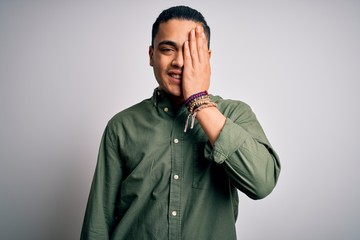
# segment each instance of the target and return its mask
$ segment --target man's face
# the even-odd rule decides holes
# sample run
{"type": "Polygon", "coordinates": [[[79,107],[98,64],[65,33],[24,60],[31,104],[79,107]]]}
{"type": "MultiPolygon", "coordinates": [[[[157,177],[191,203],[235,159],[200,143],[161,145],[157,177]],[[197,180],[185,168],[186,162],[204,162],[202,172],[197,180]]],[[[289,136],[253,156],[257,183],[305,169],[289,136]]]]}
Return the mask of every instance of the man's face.
{"type": "Polygon", "coordinates": [[[150,46],[149,50],[150,64],[153,68],[155,77],[161,89],[173,96],[183,99],[182,86],[182,74],[184,62],[183,55],[183,48],[184,42],[189,40],[189,31],[202,24],[194,21],[173,19],[160,24],[158,33],[156,34],[153,47],[150,46]]]}

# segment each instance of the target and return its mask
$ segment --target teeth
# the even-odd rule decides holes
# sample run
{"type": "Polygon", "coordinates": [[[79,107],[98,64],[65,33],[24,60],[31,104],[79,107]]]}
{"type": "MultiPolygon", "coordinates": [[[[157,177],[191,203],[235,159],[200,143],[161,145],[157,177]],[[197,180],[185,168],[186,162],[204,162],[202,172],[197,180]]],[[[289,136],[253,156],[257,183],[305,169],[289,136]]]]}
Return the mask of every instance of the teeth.
{"type": "Polygon", "coordinates": [[[173,74],[171,75],[173,78],[180,79],[181,79],[181,75],[177,74],[173,74]]]}

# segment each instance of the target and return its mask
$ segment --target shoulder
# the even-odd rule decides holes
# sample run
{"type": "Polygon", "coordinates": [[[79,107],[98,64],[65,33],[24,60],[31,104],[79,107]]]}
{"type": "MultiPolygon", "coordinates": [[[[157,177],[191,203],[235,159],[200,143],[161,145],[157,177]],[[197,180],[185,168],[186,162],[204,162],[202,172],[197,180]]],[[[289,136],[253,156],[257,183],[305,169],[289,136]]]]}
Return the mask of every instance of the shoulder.
{"type": "Polygon", "coordinates": [[[222,110],[230,110],[247,111],[251,111],[251,107],[246,103],[240,100],[227,99],[223,99],[221,96],[215,95],[211,95],[211,100],[217,104],[219,109],[222,110]]]}
{"type": "Polygon", "coordinates": [[[246,103],[240,100],[226,99],[221,98],[223,97],[217,96],[211,96],[212,101],[216,103],[219,110],[226,117],[231,119],[235,122],[246,122],[256,120],[256,117],[250,106],[246,103]]]}
{"type": "Polygon", "coordinates": [[[124,124],[124,123],[133,121],[135,119],[139,118],[144,117],[145,114],[155,107],[151,99],[146,99],[142,101],[123,110],[114,115],[108,122],[108,126],[111,127],[116,127],[116,126],[124,124]]]}

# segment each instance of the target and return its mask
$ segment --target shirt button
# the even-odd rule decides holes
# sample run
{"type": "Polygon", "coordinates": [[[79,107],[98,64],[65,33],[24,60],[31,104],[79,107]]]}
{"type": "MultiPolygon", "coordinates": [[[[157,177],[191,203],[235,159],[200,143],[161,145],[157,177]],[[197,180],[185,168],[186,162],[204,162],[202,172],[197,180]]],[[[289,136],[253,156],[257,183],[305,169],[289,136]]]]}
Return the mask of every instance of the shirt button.
{"type": "Polygon", "coordinates": [[[166,106],[164,109],[165,112],[168,112],[169,110],[166,106]]]}
{"type": "Polygon", "coordinates": [[[174,139],[174,143],[178,144],[177,143],[180,141],[178,139],[174,139]]]}
{"type": "Polygon", "coordinates": [[[174,177],[175,180],[178,180],[179,179],[179,175],[175,174],[174,177]]]}
{"type": "Polygon", "coordinates": [[[172,211],[171,215],[172,213],[172,216],[176,216],[177,214],[177,212],[176,211],[172,211]]]}

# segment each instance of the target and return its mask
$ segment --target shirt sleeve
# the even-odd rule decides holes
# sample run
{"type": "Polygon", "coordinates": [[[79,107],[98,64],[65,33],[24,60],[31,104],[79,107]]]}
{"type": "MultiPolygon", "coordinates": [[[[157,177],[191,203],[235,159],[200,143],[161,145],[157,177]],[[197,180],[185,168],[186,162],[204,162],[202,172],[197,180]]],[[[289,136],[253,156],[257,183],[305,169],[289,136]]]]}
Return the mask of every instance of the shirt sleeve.
{"type": "Polygon", "coordinates": [[[111,233],[116,225],[115,204],[122,177],[121,160],[120,162],[119,152],[116,143],[116,138],[107,125],[101,141],[97,163],[90,191],[81,233],[81,240],[86,240],[111,239],[111,233]]]}
{"type": "Polygon", "coordinates": [[[205,148],[205,157],[223,166],[233,185],[252,199],[260,199],[266,197],[272,191],[276,184],[280,171],[280,164],[278,156],[272,148],[266,137],[264,132],[258,121],[249,106],[243,103],[238,105],[226,114],[227,118],[224,126],[213,146],[208,142],[205,148]]]}

